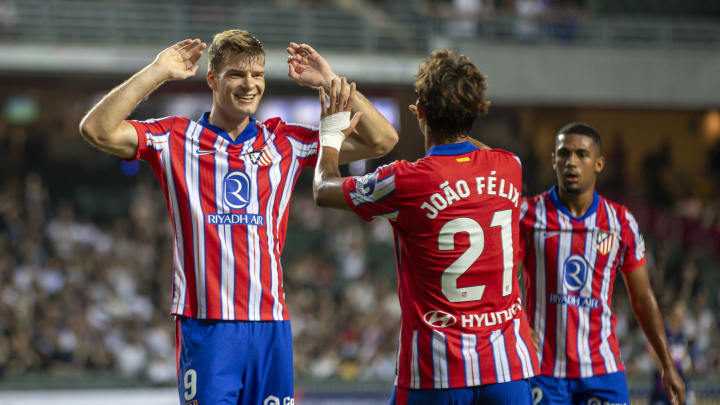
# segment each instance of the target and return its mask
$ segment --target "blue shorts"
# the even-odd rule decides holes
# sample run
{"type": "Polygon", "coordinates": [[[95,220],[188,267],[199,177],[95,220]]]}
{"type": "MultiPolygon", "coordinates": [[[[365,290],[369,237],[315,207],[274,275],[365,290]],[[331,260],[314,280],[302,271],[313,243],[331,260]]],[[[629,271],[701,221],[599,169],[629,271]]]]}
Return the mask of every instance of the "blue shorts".
{"type": "Polygon", "coordinates": [[[582,405],[630,404],[629,392],[624,372],[616,372],[588,378],[558,378],[547,376],[536,376],[530,379],[534,401],[535,405],[584,404],[582,405]]]}
{"type": "Polygon", "coordinates": [[[473,387],[445,389],[409,389],[394,387],[387,405],[485,405],[532,405],[531,388],[528,380],[517,380],[510,382],[484,385],[473,387]]]}
{"type": "Polygon", "coordinates": [[[176,346],[178,366],[178,388],[180,404],[187,405],[223,404],[233,405],[242,404],[289,405],[293,403],[293,367],[291,330],[289,321],[274,321],[262,322],[207,320],[179,317],[176,322],[176,346]]]}

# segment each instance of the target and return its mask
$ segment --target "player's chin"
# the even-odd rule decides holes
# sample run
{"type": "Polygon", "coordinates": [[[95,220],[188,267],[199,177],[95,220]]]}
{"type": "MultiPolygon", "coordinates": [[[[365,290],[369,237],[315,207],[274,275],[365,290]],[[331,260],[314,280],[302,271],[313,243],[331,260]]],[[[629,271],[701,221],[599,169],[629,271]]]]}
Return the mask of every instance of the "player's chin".
{"type": "Polygon", "coordinates": [[[577,182],[571,181],[572,182],[565,181],[562,185],[565,190],[570,193],[579,193],[582,189],[581,185],[577,182]]]}
{"type": "Polygon", "coordinates": [[[256,112],[258,108],[258,103],[252,103],[254,104],[244,105],[236,105],[236,111],[241,114],[244,115],[254,115],[256,112]]]}

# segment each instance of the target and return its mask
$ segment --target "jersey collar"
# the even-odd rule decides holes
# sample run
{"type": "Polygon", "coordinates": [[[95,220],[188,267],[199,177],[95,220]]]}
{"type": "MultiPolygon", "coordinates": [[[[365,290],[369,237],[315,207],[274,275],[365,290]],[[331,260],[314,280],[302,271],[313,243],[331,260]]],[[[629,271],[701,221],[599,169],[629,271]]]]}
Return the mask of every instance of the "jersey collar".
{"type": "Polygon", "coordinates": [[[471,143],[466,141],[464,142],[437,145],[433,146],[430,150],[428,150],[425,156],[448,155],[458,155],[468,153],[475,150],[479,150],[480,149],[471,143]]]}
{"type": "Polygon", "coordinates": [[[249,118],[249,122],[243,131],[234,142],[227,132],[221,128],[209,123],[209,118],[210,112],[205,112],[198,121],[200,125],[215,132],[220,136],[226,139],[230,143],[234,145],[240,144],[256,136],[258,132],[255,118],[251,116],[249,118]]]}
{"type": "Polygon", "coordinates": [[[566,206],[561,202],[557,189],[557,185],[554,185],[548,192],[549,197],[552,203],[566,215],[572,219],[578,221],[582,221],[588,217],[596,212],[599,204],[599,195],[595,190],[593,193],[593,201],[591,205],[583,216],[579,218],[572,215],[566,206]]]}

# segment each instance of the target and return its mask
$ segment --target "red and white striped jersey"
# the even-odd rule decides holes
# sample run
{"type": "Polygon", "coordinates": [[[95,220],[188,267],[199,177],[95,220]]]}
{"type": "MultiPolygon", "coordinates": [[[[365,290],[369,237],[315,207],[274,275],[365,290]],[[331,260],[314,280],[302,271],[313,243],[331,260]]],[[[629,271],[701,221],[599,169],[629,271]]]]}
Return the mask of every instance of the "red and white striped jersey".
{"type": "Polygon", "coordinates": [[[519,285],[513,271],[517,251],[521,180],[521,166],[516,156],[502,150],[479,150],[468,142],[434,146],[426,156],[414,163],[397,161],[365,176],[344,179],[343,189],[348,205],[366,221],[379,217],[389,219],[394,231],[400,302],[402,313],[396,384],[402,388],[456,388],[505,382],[532,377],[538,371],[538,363],[520,298],[519,285]]]}
{"type": "Polygon", "coordinates": [[[628,273],[645,264],[644,243],[636,221],[627,208],[606,199],[595,193],[593,203],[582,218],[575,218],[560,201],[556,186],[547,192],[523,202],[521,213],[521,257],[524,265],[526,300],[529,321],[542,343],[539,355],[542,375],[564,378],[585,378],[624,370],[615,331],[616,319],[610,309],[616,269],[628,273]]]}
{"type": "Polygon", "coordinates": [[[253,118],[234,142],[224,130],[210,124],[207,113],[197,122],[179,116],[147,121],[129,121],[136,129],[139,141],[137,156],[150,164],[162,186],[174,229],[172,314],[203,319],[266,321],[289,319],[284,298],[282,269],[280,259],[285,239],[288,216],[288,203],[301,168],[316,165],[318,136],[317,129],[286,123],[275,117],[260,124],[253,118]]]}

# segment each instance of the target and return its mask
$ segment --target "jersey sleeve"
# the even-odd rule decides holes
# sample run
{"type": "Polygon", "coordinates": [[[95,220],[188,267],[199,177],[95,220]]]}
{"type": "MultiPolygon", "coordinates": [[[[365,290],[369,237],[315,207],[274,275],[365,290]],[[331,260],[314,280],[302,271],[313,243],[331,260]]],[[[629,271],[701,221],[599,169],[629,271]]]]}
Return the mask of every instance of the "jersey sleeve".
{"type": "MultiPolygon", "coordinates": [[[[315,167],[317,162],[319,143],[319,129],[315,127],[298,124],[280,122],[283,131],[290,141],[293,146],[293,150],[295,155],[299,160],[303,168],[306,167],[315,167]]],[[[269,120],[266,124],[268,126],[269,120]]]]}
{"type": "Polygon", "coordinates": [[[397,219],[398,213],[398,204],[399,200],[396,187],[400,167],[404,162],[398,161],[380,167],[372,173],[361,176],[348,177],[344,179],[342,186],[344,196],[349,207],[364,220],[371,221],[377,218],[385,218],[391,220],[397,219]]]}
{"type": "Polygon", "coordinates": [[[135,128],[138,138],[138,149],[135,157],[130,160],[142,159],[148,162],[152,166],[159,165],[159,157],[163,150],[169,146],[168,141],[174,125],[176,121],[176,117],[168,117],[164,118],[144,121],[127,120],[135,128]]]}
{"type": "Polygon", "coordinates": [[[624,217],[622,221],[621,237],[622,243],[622,254],[620,264],[620,270],[626,274],[640,267],[646,263],[645,248],[644,240],[639,228],[637,221],[627,208],[623,207],[624,217]]]}

